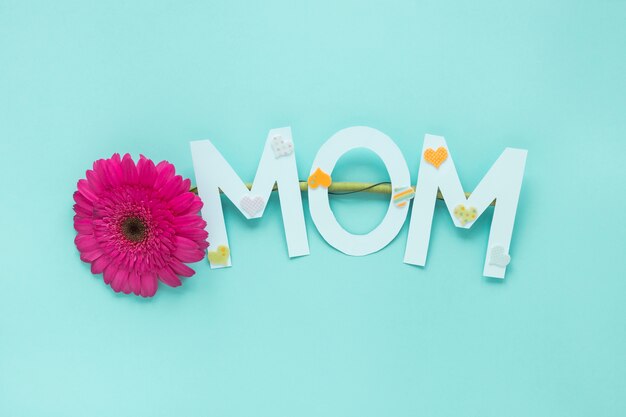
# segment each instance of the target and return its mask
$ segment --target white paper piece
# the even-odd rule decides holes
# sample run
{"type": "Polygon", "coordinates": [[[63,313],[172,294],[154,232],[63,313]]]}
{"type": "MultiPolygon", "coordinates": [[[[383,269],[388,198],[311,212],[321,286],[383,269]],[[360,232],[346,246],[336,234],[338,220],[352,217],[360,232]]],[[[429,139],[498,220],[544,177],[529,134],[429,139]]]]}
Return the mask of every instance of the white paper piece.
{"type": "MultiPolygon", "coordinates": [[[[386,216],[376,228],[367,234],[359,235],[349,233],[339,224],[330,207],[327,188],[320,186],[314,189],[310,188],[308,192],[310,213],[313,220],[322,237],[332,246],[346,254],[354,256],[361,256],[373,253],[383,248],[394,239],[399,232],[407,216],[409,205],[398,207],[390,200],[386,216]]],[[[399,148],[390,138],[378,130],[368,127],[351,127],[339,131],[335,134],[319,149],[311,169],[311,175],[319,168],[332,176],[332,172],[339,158],[348,151],[358,148],[365,148],[371,150],[380,157],[387,169],[393,188],[405,187],[410,185],[410,174],[404,158],[399,148]]]]}
{"type": "MultiPolygon", "coordinates": [[[[251,190],[248,190],[244,183],[214,145],[208,140],[190,142],[195,174],[199,195],[204,203],[202,214],[207,224],[206,229],[209,235],[210,251],[222,245],[228,247],[228,239],[219,190],[236,205],[242,214],[249,219],[262,217],[275,182],[278,186],[278,193],[287,243],[288,252],[290,257],[309,255],[309,249],[295,157],[290,127],[270,129],[251,190]],[[292,144],[290,152],[282,152],[279,158],[275,158],[275,140],[277,136],[287,143],[292,144]]],[[[211,268],[219,268],[231,266],[230,252],[228,260],[224,265],[211,263],[211,268]]]]}
{"type": "Polygon", "coordinates": [[[451,154],[443,137],[425,134],[425,136],[410,224],[404,262],[410,264],[424,266],[426,262],[437,191],[441,190],[448,210],[456,227],[469,229],[475,222],[455,216],[455,208],[460,205],[464,205],[466,209],[476,208],[476,220],[495,199],[497,199],[487,246],[483,275],[487,277],[504,278],[506,266],[490,264],[490,247],[501,246],[504,252],[508,254],[524,172],[527,150],[506,148],[481,181],[469,198],[465,197],[451,154]],[[435,150],[440,147],[448,148],[448,158],[437,168],[423,159],[424,152],[430,148],[435,150]]]}

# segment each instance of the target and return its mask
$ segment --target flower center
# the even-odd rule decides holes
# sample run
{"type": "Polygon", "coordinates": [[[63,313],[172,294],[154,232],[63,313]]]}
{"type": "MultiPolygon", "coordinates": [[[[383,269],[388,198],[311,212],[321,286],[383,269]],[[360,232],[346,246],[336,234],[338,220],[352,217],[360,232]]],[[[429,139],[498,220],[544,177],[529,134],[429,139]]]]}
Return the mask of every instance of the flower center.
{"type": "Polygon", "coordinates": [[[138,242],[143,240],[146,236],[147,229],[146,225],[140,218],[136,217],[127,217],[121,224],[121,230],[126,239],[132,242],[138,242]]]}

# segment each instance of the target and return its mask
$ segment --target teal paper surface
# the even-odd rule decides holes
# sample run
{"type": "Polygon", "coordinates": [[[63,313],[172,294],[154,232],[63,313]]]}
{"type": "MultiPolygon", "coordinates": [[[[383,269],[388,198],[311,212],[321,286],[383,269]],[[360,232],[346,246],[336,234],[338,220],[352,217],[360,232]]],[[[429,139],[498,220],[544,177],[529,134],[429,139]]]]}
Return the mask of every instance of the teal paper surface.
{"type": "MultiPolygon", "coordinates": [[[[577,1],[196,1],[0,1],[0,417],[247,416],[509,416],[626,416],[626,169],[626,2],[619,0],[577,1]],[[415,182],[424,133],[445,136],[466,191],[472,190],[506,146],[530,150],[505,281],[481,277],[492,212],[487,212],[470,231],[455,229],[441,201],[437,205],[427,266],[422,268],[403,264],[408,222],[388,248],[361,259],[347,256],[326,245],[311,221],[304,196],[311,256],[288,260],[277,195],[260,221],[246,221],[228,200],[224,204],[234,267],[211,272],[206,261],[193,265],[197,274],[175,290],[162,285],[152,300],[116,294],[80,260],[74,244],[72,193],[94,160],[125,152],[175,163],[179,173],[194,180],[189,141],[210,138],[245,181],[252,181],[267,132],[273,127],[292,126],[300,178],[305,179],[319,146],[337,130],[354,125],[369,125],[389,135],[403,151],[415,182]]],[[[349,231],[363,233],[379,224],[388,201],[379,195],[332,196],[334,212],[349,231]]],[[[336,181],[385,181],[383,164],[369,152],[352,152],[342,159],[332,178],[336,181]]]]}

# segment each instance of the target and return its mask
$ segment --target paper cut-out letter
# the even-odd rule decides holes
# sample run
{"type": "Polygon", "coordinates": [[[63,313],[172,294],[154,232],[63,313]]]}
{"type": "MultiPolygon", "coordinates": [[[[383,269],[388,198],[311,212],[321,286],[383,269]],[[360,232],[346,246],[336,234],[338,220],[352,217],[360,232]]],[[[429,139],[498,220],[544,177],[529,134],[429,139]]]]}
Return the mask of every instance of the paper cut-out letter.
{"type": "MultiPolygon", "coordinates": [[[[469,229],[495,198],[496,202],[487,248],[500,244],[504,253],[508,253],[524,173],[527,150],[506,148],[478,185],[470,197],[466,198],[450,152],[445,163],[437,168],[429,163],[420,163],[404,261],[409,264],[424,266],[426,261],[436,198],[438,188],[442,194],[455,226],[469,229]],[[466,216],[458,212],[462,206],[471,208],[466,216]]],[[[506,268],[489,262],[490,253],[487,249],[485,257],[483,276],[504,279],[506,268]]],[[[428,149],[448,148],[444,137],[426,134],[424,141],[422,155],[428,149]]]]}
{"type": "MultiPolygon", "coordinates": [[[[394,239],[400,230],[408,213],[408,204],[397,208],[391,196],[388,209],[384,219],[376,228],[367,234],[359,235],[349,233],[339,224],[330,207],[327,187],[310,188],[308,192],[310,213],[313,220],[322,237],[332,246],[344,253],[354,256],[361,256],[373,253],[383,248],[394,239]]],[[[399,148],[388,136],[373,128],[360,126],[343,129],[336,133],[320,148],[312,165],[311,176],[318,169],[331,175],[334,168],[339,158],[348,151],[358,148],[366,148],[377,154],[382,160],[388,171],[391,182],[392,188],[410,185],[410,174],[404,158],[399,148]]]]}
{"type": "MultiPolygon", "coordinates": [[[[275,182],[278,186],[278,193],[287,243],[288,252],[290,257],[309,255],[309,249],[295,157],[295,152],[283,153],[279,159],[275,157],[274,138],[281,137],[285,142],[292,143],[290,128],[270,129],[251,190],[247,188],[228,162],[209,140],[191,142],[192,157],[199,195],[204,203],[202,214],[207,226],[211,248],[223,246],[229,247],[219,189],[234,203],[246,218],[261,218],[275,182]]],[[[230,250],[227,262],[213,262],[210,257],[211,268],[219,268],[231,265],[230,250]]]]}

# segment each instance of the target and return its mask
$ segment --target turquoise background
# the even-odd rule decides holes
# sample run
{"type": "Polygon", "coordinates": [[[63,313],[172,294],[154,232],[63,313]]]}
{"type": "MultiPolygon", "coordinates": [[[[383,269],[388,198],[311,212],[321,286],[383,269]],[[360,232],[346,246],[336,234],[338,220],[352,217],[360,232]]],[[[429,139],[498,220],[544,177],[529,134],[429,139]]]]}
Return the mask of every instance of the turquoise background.
{"type": "MultiPolygon", "coordinates": [[[[218,2],[144,1],[0,1],[0,416],[512,416],[626,416],[626,210],[624,158],[626,151],[626,1],[572,1],[228,1],[218,2]],[[172,161],[182,175],[194,178],[188,141],[210,137],[245,180],[252,180],[268,130],[289,125],[293,128],[300,177],[305,179],[318,147],[337,130],[354,125],[374,126],[394,139],[402,149],[415,180],[424,133],[445,135],[466,190],[471,190],[507,145],[530,150],[511,252],[513,259],[504,282],[481,277],[491,215],[482,216],[470,232],[455,229],[441,202],[437,206],[427,267],[420,268],[402,264],[408,224],[384,251],[355,259],[335,251],[322,240],[305,209],[312,255],[288,261],[276,196],[261,221],[246,221],[229,202],[224,203],[235,267],[212,272],[204,261],[193,266],[198,273],[177,290],[162,286],[153,300],[115,294],[80,261],[74,243],[72,193],[92,161],[121,151],[172,161]]],[[[338,218],[352,232],[372,230],[385,213],[385,198],[363,195],[331,199],[338,218]]],[[[379,160],[367,152],[353,152],[341,160],[334,180],[384,180],[387,174],[379,160]]]]}

